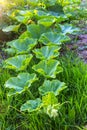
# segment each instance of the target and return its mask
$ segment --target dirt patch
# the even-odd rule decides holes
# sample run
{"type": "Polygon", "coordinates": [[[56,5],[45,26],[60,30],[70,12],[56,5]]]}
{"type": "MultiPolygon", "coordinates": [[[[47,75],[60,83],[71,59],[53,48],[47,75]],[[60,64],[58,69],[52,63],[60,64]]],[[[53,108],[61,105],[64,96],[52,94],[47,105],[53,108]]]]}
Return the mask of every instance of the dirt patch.
{"type": "Polygon", "coordinates": [[[87,34],[82,34],[78,35],[78,40],[74,41],[75,37],[73,40],[72,38],[72,43],[69,43],[67,46],[66,44],[67,48],[69,48],[71,50],[75,50],[75,51],[82,60],[86,63],[87,63],[87,34]]]}

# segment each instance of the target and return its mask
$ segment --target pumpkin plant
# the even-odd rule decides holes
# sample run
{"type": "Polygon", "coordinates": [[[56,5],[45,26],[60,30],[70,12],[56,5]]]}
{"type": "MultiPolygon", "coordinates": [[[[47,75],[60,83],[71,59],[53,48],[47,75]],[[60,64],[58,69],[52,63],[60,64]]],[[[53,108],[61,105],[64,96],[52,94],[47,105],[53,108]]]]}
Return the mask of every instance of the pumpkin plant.
{"type": "Polygon", "coordinates": [[[22,30],[22,32],[18,38],[14,40],[7,43],[8,49],[7,47],[6,51],[13,56],[5,60],[5,63],[4,68],[12,69],[18,73],[19,73],[16,77],[12,77],[6,81],[5,86],[5,87],[10,89],[9,90],[8,96],[13,96],[19,94],[21,94],[26,91],[30,94],[31,99],[30,99],[20,106],[20,111],[24,111],[23,112],[27,111],[31,113],[34,112],[40,113],[42,112],[48,114],[48,116],[56,118],[55,117],[59,114],[57,114],[62,104],[61,105],[58,101],[58,96],[62,90],[66,88],[66,87],[65,83],[60,81],[56,78],[59,73],[63,71],[63,70],[58,59],[59,57],[59,51],[61,47],[61,45],[65,43],[70,40],[69,36],[66,35],[69,33],[73,33],[77,31],[77,29],[70,24],[66,24],[62,25],[61,22],[68,19],[67,15],[65,15],[63,11],[62,6],[58,5],[57,1],[48,1],[50,2],[43,4],[46,6],[36,6],[37,2],[29,0],[30,5],[30,9],[24,10],[18,10],[11,13],[9,15],[10,18],[14,18],[16,21],[17,25],[10,25],[2,30],[6,32],[11,31],[18,31],[18,30],[23,23],[26,27],[26,31],[22,30]],[[37,92],[39,93],[37,97],[32,93],[31,88],[34,90],[34,82],[38,82],[40,79],[40,77],[43,77],[43,80],[38,86],[37,92]],[[32,71],[28,70],[29,65],[32,71]],[[33,66],[32,64],[33,61],[33,66]]]}

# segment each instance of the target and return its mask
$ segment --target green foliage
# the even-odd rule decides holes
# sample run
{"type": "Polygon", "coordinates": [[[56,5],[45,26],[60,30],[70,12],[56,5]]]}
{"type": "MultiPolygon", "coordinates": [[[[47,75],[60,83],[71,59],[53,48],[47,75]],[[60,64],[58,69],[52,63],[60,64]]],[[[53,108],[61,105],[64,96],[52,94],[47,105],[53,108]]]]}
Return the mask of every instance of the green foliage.
{"type": "Polygon", "coordinates": [[[47,94],[48,95],[43,96],[42,101],[44,106],[44,110],[49,116],[49,117],[53,118],[52,117],[55,119],[58,115],[58,110],[59,110],[61,105],[59,104],[56,97],[55,97],[54,93],[50,92],[47,94]]]}
{"type": "MultiPolygon", "coordinates": [[[[5,59],[5,63],[4,67],[7,68],[12,69],[16,71],[20,71],[21,73],[16,77],[11,78],[5,83],[5,87],[10,89],[10,94],[8,93],[10,96],[17,93],[18,94],[20,94],[26,90],[27,87],[28,91],[28,92],[30,96],[34,101],[30,100],[27,102],[25,104],[21,109],[25,107],[29,102],[29,108],[30,110],[33,109],[32,106],[32,102],[36,104],[39,104],[37,103],[38,101],[36,100],[35,102],[35,97],[36,99],[39,97],[36,97],[28,87],[33,86],[29,83],[32,83],[33,79],[29,78],[31,77],[27,74],[22,72],[23,70],[24,72],[27,71],[28,73],[28,69],[27,69],[31,63],[30,61],[32,60],[34,64],[31,67],[30,65],[31,72],[33,71],[38,72],[38,77],[40,73],[43,77],[44,75],[44,83],[46,80],[46,78],[56,78],[56,75],[63,71],[58,60],[56,59],[59,54],[59,52],[60,46],[56,46],[62,44],[65,42],[69,41],[70,39],[68,36],[64,35],[59,27],[60,32],[58,34],[57,31],[52,26],[56,25],[56,22],[59,23],[59,21],[63,21],[64,19],[64,14],[61,6],[57,4],[55,6],[56,1],[48,1],[47,5],[46,3],[46,8],[36,8],[37,6],[38,1],[36,1],[36,3],[32,1],[33,2],[30,2],[31,9],[30,10],[18,10],[8,13],[8,15],[11,19],[16,20],[17,23],[20,23],[20,27],[24,25],[23,24],[25,25],[25,30],[21,30],[22,33],[21,34],[18,39],[12,41],[7,43],[8,47],[6,51],[10,54],[16,56],[7,59],[6,61],[5,59]],[[37,58],[41,59],[40,60],[37,64],[37,58]],[[42,43],[46,45],[46,44],[49,46],[43,46],[42,43]],[[60,15],[57,19],[57,17],[60,13],[60,15]],[[32,9],[34,6],[35,8],[36,9],[32,9]],[[34,46],[36,48],[33,50],[34,46]],[[36,59],[36,61],[33,60],[36,59]],[[30,106],[31,104],[31,108],[30,106]]],[[[44,112],[50,116],[49,112],[47,112],[50,107],[50,97],[51,99],[53,94],[50,93],[49,103],[48,106],[44,112]]],[[[4,29],[4,31],[14,31],[14,29],[15,25],[12,25],[4,29]],[[11,27],[10,29],[8,28],[11,27]]],[[[48,86],[47,96],[50,91],[55,92],[51,90],[50,90],[48,86]]],[[[53,108],[52,112],[54,109],[57,113],[58,112],[55,107],[55,110],[53,105],[52,108],[53,108]]],[[[54,99],[55,99],[57,95],[58,94],[54,95],[54,99]]],[[[50,83],[51,84],[49,80],[49,85],[50,86],[51,86],[50,83]]],[[[56,105],[57,107],[57,103],[60,104],[57,101],[56,105]]],[[[53,85],[54,89],[55,87],[55,85],[53,85]]],[[[37,88],[37,93],[39,93],[37,88]]],[[[67,18],[65,15],[65,19],[67,18]]],[[[43,108],[44,110],[44,106],[43,104],[43,108]]],[[[33,89],[35,88],[30,87],[33,89]]],[[[35,107],[36,109],[38,108],[36,107],[35,107]]]]}
{"type": "Polygon", "coordinates": [[[60,80],[56,80],[48,81],[50,80],[45,80],[42,86],[39,87],[39,92],[41,95],[45,95],[50,92],[52,92],[56,95],[55,96],[59,95],[60,91],[61,91],[66,88],[65,83],[63,82],[58,81],[60,80]]]}
{"type": "MultiPolygon", "coordinates": [[[[54,106],[59,106],[59,104],[57,100],[56,104],[51,104],[51,98],[55,103],[56,96],[60,94],[58,93],[65,88],[65,83],[61,82],[60,81],[56,79],[57,73],[58,74],[63,71],[63,70],[58,59],[60,46],[64,43],[69,41],[70,39],[66,34],[70,33],[70,34],[77,30],[76,28],[71,25],[67,24],[63,25],[59,24],[63,21],[67,20],[68,18],[66,14],[64,14],[63,7],[56,0],[54,1],[50,1],[50,0],[41,2],[43,1],[40,0],[32,1],[29,0],[25,2],[29,3],[30,8],[23,9],[19,9],[8,12],[8,17],[14,21],[13,23],[15,23],[18,25],[10,25],[2,30],[6,32],[15,31],[19,36],[17,39],[7,43],[8,48],[6,50],[9,54],[13,56],[13,57],[7,59],[4,64],[4,68],[13,69],[14,71],[21,72],[17,77],[13,77],[7,80],[6,84],[5,82],[5,87],[10,89],[10,93],[8,93],[10,96],[17,93],[17,94],[21,94],[22,93],[27,89],[29,94],[31,98],[31,100],[27,99],[29,100],[21,107],[21,110],[25,110],[32,111],[37,109],[41,99],[37,98],[40,97],[39,93],[40,90],[40,94],[43,95],[47,96],[48,100],[48,104],[46,110],[43,112],[47,114],[51,117],[55,117],[57,116],[58,109],[54,106]],[[37,89],[38,96],[34,96],[30,88],[34,89],[34,87],[30,87],[32,82],[34,82],[37,78],[36,79],[36,74],[31,74],[29,73],[34,71],[39,73],[37,73],[38,78],[37,83],[39,80],[39,74],[44,77],[43,78],[44,84],[42,85],[41,86],[42,82],[41,80],[41,84],[36,87],[38,87],[39,87],[39,91],[38,92],[38,88],[37,89]],[[33,110],[33,103],[36,104],[33,110]],[[46,87],[43,87],[45,83],[46,87]],[[54,116],[53,116],[53,112],[55,113],[54,116]],[[30,70],[27,68],[30,67],[30,70]],[[56,80],[52,80],[52,78],[54,79],[56,80]],[[45,46],[42,45],[44,44],[45,46]],[[32,49],[35,48],[34,50],[32,49]],[[49,79],[51,80],[46,80],[49,79]]],[[[45,101],[45,97],[42,97],[42,102],[45,101]]],[[[43,109],[45,108],[44,103],[42,103],[43,109]]]]}
{"type": "Polygon", "coordinates": [[[48,59],[47,60],[55,58],[59,55],[58,51],[60,48],[61,47],[53,46],[45,46],[39,49],[34,49],[33,51],[38,59],[44,60],[48,59]]]}
{"type": "Polygon", "coordinates": [[[63,24],[65,25],[60,25],[61,29],[63,34],[74,34],[76,32],[80,31],[78,28],[74,27],[72,26],[74,25],[68,24],[63,24]]]}
{"type": "Polygon", "coordinates": [[[30,36],[31,37],[35,39],[39,39],[41,35],[42,34],[51,30],[51,29],[45,27],[40,25],[34,24],[29,25],[27,27],[27,31],[29,32],[30,36]]]}
{"type": "MultiPolygon", "coordinates": [[[[79,59],[75,55],[70,53],[66,54],[66,56],[61,57],[61,63],[63,68],[63,72],[59,74],[57,78],[55,79],[61,79],[61,81],[64,81],[68,87],[60,93],[56,99],[54,97],[56,96],[52,93],[53,96],[50,96],[50,94],[46,94],[45,97],[41,98],[41,96],[39,97],[43,100],[44,104],[44,108],[42,112],[41,111],[39,108],[40,114],[36,114],[36,111],[29,114],[27,109],[30,107],[31,109],[30,104],[26,109],[25,111],[20,111],[21,106],[26,103],[26,101],[34,100],[38,98],[38,96],[36,96],[36,89],[39,85],[36,80],[34,85],[29,88],[29,90],[33,89],[32,93],[33,93],[36,98],[34,99],[32,99],[30,95],[29,96],[28,91],[22,92],[22,94],[17,94],[11,99],[7,97],[8,92],[8,90],[6,94],[6,88],[4,88],[4,84],[7,79],[11,77],[11,76],[8,71],[4,69],[0,71],[0,118],[1,119],[0,121],[1,129],[4,130],[5,128],[14,129],[18,129],[20,128],[21,130],[25,129],[29,130],[28,129],[34,130],[33,129],[37,130],[40,129],[44,130],[49,130],[49,127],[51,130],[60,129],[58,130],[65,129],[63,130],[68,129],[74,130],[73,129],[77,130],[80,129],[82,130],[83,126],[82,128],[83,125],[85,129],[87,110],[87,84],[87,65],[86,65],[79,59]],[[59,101],[62,102],[66,102],[63,104],[59,103],[59,101]],[[53,103],[48,103],[48,102],[52,102],[53,103]],[[47,115],[45,114],[43,113],[47,113],[47,115]],[[47,116],[48,114],[49,116],[49,117],[47,116]],[[55,120],[53,119],[54,117],[55,119],[55,120]],[[53,105],[48,105],[51,104],[53,105]],[[33,88],[34,86],[34,90],[33,88]]],[[[42,87],[42,83],[40,79],[40,83],[42,87]]]]}
{"type": "Polygon", "coordinates": [[[15,56],[11,58],[9,58],[6,60],[5,61],[5,66],[3,67],[10,69],[16,70],[17,71],[21,71],[26,69],[28,65],[32,58],[32,57],[31,53],[30,55],[21,55],[15,56]]]}
{"type": "Polygon", "coordinates": [[[42,34],[39,40],[40,42],[46,45],[60,45],[64,42],[66,42],[70,40],[68,36],[66,36],[61,33],[47,32],[49,33],[46,33],[42,34]]]}
{"type": "Polygon", "coordinates": [[[37,44],[37,40],[35,39],[30,38],[26,37],[23,39],[24,38],[20,38],[16,40],[14,40],[12,41],[7,43],[8,47],[12,47],[5,50],[5,51],[9,53],[9,51],[12,50],[10,53],[11,54],[15,54],[13,53],[18,54],[24,54],[30,52],[30,50],[32,50],[35,46],[37,44]]]}
{"type": "Polygon", "coordinates": [[[40,61],[38,64],[33,66],[33,69],[37,72],[41,74],[47,78],[56,78],[56,74],[60,73],[61,71],[62,73],[62,69],[59,65],[59,62],[56,60],[52,60],[54,59],[46,61],[44,60],[40,61]]]}
{"type": "Polygon", "coordinates": [[[37,111],[40,110],[40,107],[42,103],[40,98],[38,98],[34,100],[30,100],[26,102],[26,103],[21,106],[21,111],[26,111],[27,110],[29,112],[37,111]]]}
{"type": "MultiPolygon", "coordinates": [[[[69,100],[69,104],[63,105],[66,107],[64,108],[63,109],[65,113],[66,114],[62,113],[66,119],[67,117],[67,120],[71,126],[73,122],[73,126],[77,125],[78,124],[80,126],[85,124],[87,111],[86,107],[87,103],[86,101],[87,99],[87,95],[86,97],[87,93],[87,65],[82,62],[81,59],[77,58],[77,57],[74,53],[68,52],[61,60],[62,65],[63,69],[63,73],[60,74],[60,79],[62,79],[62,81],[65,81],[67,86],[68,86],[68,88],[66,92],[62,95],[61,94],[60,99],[62,99],[62,101],[66,100],[66,98],[68,102],[69,100]],[[67,116],[67,110],[68,112],[68,119],[67,116]],[[68,107],[68,108],[66,111],[65,108],[68,107]]],[[[75,129],[77,130],[77,128],[75,129]]]]}
{"type": "Polygon", "coordinates": [[[21,8],[8,12],[8,16],[11,20],[10,25],[3,29],[3,31],[8,32],[13,32],[17,33],[16,39],[7,43],[7,47],[6,52],[13,56],[5,60],[4,64],[4,68],[8,68],[9,72],[14,69],[15,76],[9,77],[4,81],[6,81],[3,85],[6,92],[5,97],[7,101],[8,106],[6,115],[3,117],[6,122],[2,125],[1,124],[1,129],[4,130],[4,128],[11,129],[42,130],[49,130],[60,129],[58,130],[66,129],[64,130],[72,129],[76,128],[76,123],[79,124],[80,120],[78,117],[79,113],[82,120],[86,119],[84,112],[86,110],[86,104],[83,109],[84,102],[82,101],[86,101],[86,95],[81,98],[81,94],[82,86],[85,86],[86,80],[87,75],[83,76],[86,78],[81,79],[82,71],[79,76],[77,68],[73,68],[74,72],[72,74],[72,66],[68,67],[63,65],[63,59],[61,65],[60,63],[61,57],[59,51],[62,45],[62,44],[66,43],[71,40],[67,34],[74,34],[79,30],[72,25],[66,23],[67,19],[69,22],[69,18],[73,17],[73,13],[67,13],[67,9],[64,13],[63,8],[63,4],[70,6],[69,4],[73,2],[77,5],[77,2],[73,1],[44,0],[45,1],[39,0],[32,1],[28,0],[24,3],[27,3],[27,7],[21,8]],[[77,84],[77,80],[74,79],[78,77],[82,81],[77,84]],[[8,127],[7,127],[9,123],[11,125],[8,127]],[[81,86],[79,91],[79,85],[81,86]],[[81,99],[81,103],[78,101],[81,99]],[[62,63],[63,69],[61,66],[62,63]],[[84,117],[81,116],[84,114],[84,117]],[[65,89],[65,91],[61,90],[65,89]],[[66,86],[65,81],[67,84],[66,86]],[[14,119],[11,118],[14,117],[14,119]],[[28,6],[29,3],[29,8],[28,6]],[[73,124],[73,128],[72,127],[73,124]]]}
{"type": "Polygon", "coordinates": [[[7,27],[2,29],[3,32],[8,32],[13,31],[14,32],[18,32],[18,30],[20,26],[21,25],[11,25],[7,27]]]}
{"type": "Polygon", "coordinates": [[[18,93],[16,94],[20,93],[19,94],[28,89],[28,87],[30,87],[32,83],[36,80],[37,80],[36,75],[36,74],[22,73],[20,73],[17,77],[13,77],[7,80],[5,84],[5,87],[11,89],[12,87],[13,90],[11,94],[15,94],[18,93]]]}
{"type": "Polygon", "coordinates": [[[50,27],[53,23],[57,22],[55,21],[57,20],[52,17],[47,17],[49,18],[45,18],[38,20],[38,24],[45,25],[43,26],[50,27]]]}

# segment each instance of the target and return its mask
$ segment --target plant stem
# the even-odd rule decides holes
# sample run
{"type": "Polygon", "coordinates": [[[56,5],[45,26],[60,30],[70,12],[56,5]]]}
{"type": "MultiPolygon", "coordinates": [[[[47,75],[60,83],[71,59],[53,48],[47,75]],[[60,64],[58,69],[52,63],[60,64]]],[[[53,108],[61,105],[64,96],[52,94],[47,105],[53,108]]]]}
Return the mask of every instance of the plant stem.
{"type": "Polygon", "coordinates": [[[36,99],[35,98],[29,89],[28,90],[29,94],[32,99],[36,99]]]}

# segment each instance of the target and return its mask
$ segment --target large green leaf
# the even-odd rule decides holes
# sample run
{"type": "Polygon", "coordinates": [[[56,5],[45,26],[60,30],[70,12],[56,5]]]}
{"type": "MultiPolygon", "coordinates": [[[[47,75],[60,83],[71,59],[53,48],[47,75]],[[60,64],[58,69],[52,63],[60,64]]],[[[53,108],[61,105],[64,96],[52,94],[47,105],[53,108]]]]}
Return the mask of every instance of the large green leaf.
{"type": "Polygon", "coordinates": [[[61,15],[57,17],[56,23],[59,23],[69,19],[67,17],[66,15],[61,15]]]}
{"type": "Polygon", "coordinates": [[[38,23],[39,24],[43,25],[47,27],[49,27],[54,23],[56,22],[56,18],[48,16],[47,17],[39,20],[38,23]]]}
{"type": "Polygon", "coordinates": [[[54,6],[55,6],[56,2],[56,0],[48,0],[43,2],[45,3],[47,7],[54,6]]]}
{"type": "Polygon", "coordinates": [[[43,34],[45,32],[47,32],[51,30],[51,29],[45,27],[41,25],[32,24],[27,26],[27,30],[30,34],[30,38],[31,37],[35,39],[39,39],[42,33],[43,34]]]}
{"type": "Polygon", "coordinates": [[[10,42],[7,43],[7,45],[11,47],[13,50],[14,48],[15,53],[17,54],[21,54],[29,52],[37,43],[37,40],[35,39],[30,38],[26,37],[24,39],[20,39],[14,40],[10,42]]]}
{"type": "Polygon", "coordinates": [[[6,88],[13,89],[13,92],[11,94],[21,93],[31,86],[31,84],[37,80],[36,75],[37,74],[32,73],[34,74],[25,73],[21,73],[16,77],[12,77],[7,80],[5,84],[5,86],[6,88]]]}
{"type": "Polygon", "coordinates": [[[30,7],[34,7],[38,5],[39,1],[40,0],[27,0],[27,1],[30,6],[30,7]]]}
{"type": "Polygon", "coordinates": [[[52,11],[53,12],[58,13],[58,15],[64,14],[63,7],[59,4],[56,3],[56,0],[48,0],[49,2],[45,4],[51,3],[50,4],[48,8],[48,11],[52,11]]]}
{"type": "Polygon", "coordinates": [[[20,109],[21,111],[25,111],[32,112],[40,110],[40,109],[42,102],[40,98],[38,98],[34,100],[29,100],[24,104],[22,105],[20,109]]]}
{"type": "Polygon", "coordinates": [[[23,9],[25,10],[20,10],[17,12],[21,15],[26,17],[26,16],[30,17],[34,14],[32,14],[32,10],[27,10],[23,9]]]}
{"type": "Polygon", "coordinates": [[[42,86],[39,87],[39,92],[41,95],[45,95],[50,92],[53,92],[55,96],[59,95],[60,91],[61,91],[66,88],[65,83],[63,82],[58,81],[60,80],[56,80],[48,81],[50,80],[45,80],[42,86]]]}
{"type": "MultiPolygon", "coordinates": [[[[62,21],[66,19],[67,17],[67,16],[63,14],[61,16],[59,12],[56,12],[51,10],[49,11],[45,10],[35,9],[34,12],[34,16],[37,20],[44,19],[49,19],[47,20],[53,19],[51,18],[55,19],[53,18],[58,19],[57,22],[58,20],[62,21]]],[[[53,20],[51,20],[51,21],[52,21],[53,20]]],[[[45,20],[45,22],[46,22],[46,21],[45,20]]]]}
{"type": "Polygon", "coordinates": [[[30,10],[21,10],[17,13],[19,14],[15,16],[15,18],[18,22],[22,23],[27,24],[28,20],[32,18],[33,14],[34,13],[30,10]]]}
{"type": "Polygon", "coordinates": [[[43,34],[42,34],[39,40],[40,42],[46,45],[59,45],[63,43],[64,42],[66,42],[70,40],[70,38],[69,37],[64,35],[61,33],[48,32],[43,34]]]}
{"type": "Polygon", "coordinates": [[[7,49],[3,50],[11,56],[14,56],[16,52],[17,51],[13,48],[5,48],[7,49]]]}
{"type": "Polygon", "coordinates": [[[72,24],[63,24],[65,25],[60,25],[61,29],[63,34],[71,34],[75,33],[79,31],[79,28],[74,27],[72,24]]]}
{"type": "Polygon", "coordinates": [[[59,67],[59,61],[55,60],[51,59],[53,60],[47,60],[49,61],[44,60],[39,62],[38,64],[33,66],[32,68],[37,72],[48,78],[55,78],[57,73],[59,73],[63,70],[61,69],[63,68],[59,67]]]}
{"type": "Polygon", "coordinates": [[[15,18],[18,22],[26,24],[28,21],[30,17],[18,16],[15,17],[15,18]]]}
{"type": "Polygon", "coordinates": [[[24,39],[26,37],[30,37],[30,33],[27,31],[23,32],[19,37],[19,39],[24,39]]]}
{"type": "Polygon", "coordinates": [[[8,26],[2,29],[3,32],[9,32],[13,31],[14,32],[18,32],[18,30],[20,26],[21,25],[11,25],[9,26],[8,26]]]}
{"type": "Polygon", "coordinates": [[[31,60],[33,56],[31,54],[29,55],[20,55],[10,58],[9,57],[6,61],[5,59],[5,66],[4,67],[6,68],[13,69],[17,71],[25,70],[27,66],[31,60]]]}
{"type": "Polygon", "coordinates": [[[36,55],[36,57],[42,60],[48,59],[46,60],[51,59],[57,57],[59,54],[58,49],[59,51],[60,47],[54,46],[46,46],[42,47],[43,48],[33,50],[33,51],[36,55]]]}
{"type": "Polygon", "coordinates": [[[27,23],[28,19],[31,19],[33,15],[32,11],[30,10],[16,10],[18,9],[14,10],[12,12],[12,10],[7,13],[7,14],[11,19],[16,20],[18,21],[16,22],[25,23],[23,24],[27,23]]]}
{"type": "Polygon", "coordinates": [[[34,12],[34,17],[38,20],[46,17],[47,15],[48,17],[48,12],[46,10],[42,10],[38,9],[39,10],[35,9],[34,12]]]}

